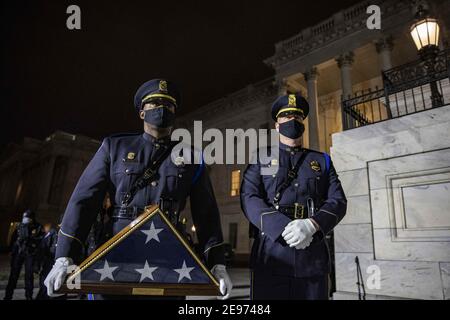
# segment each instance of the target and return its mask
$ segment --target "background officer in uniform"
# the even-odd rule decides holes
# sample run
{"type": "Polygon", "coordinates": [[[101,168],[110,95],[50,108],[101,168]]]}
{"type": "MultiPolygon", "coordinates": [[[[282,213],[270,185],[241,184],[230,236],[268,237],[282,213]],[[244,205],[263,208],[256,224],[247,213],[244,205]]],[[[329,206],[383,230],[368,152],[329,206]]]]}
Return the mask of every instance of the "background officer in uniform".
{"type": "Polygon", "coordinates": [[[144,134],[124,134],[114,135],[104,139],[101,146],[81,176],[68,204],[59,233],[55,265],[46,280],[49,295],[60,288],[66,276],[68,266],[79,263],[85,241],[100,209],[106,193],[110,195],[114,211],[112,216],[113,234],[117,233],[126,226],[142,212],[145,206],[159,203],[172,222],[177,226],[179,214],[185,207],[186,198],[190,197],[192,217],[197,230],[198,239],[206,262],[220,283],[221,292],[228,297],[232,287],[230,279],[225,269],[223,242],[219,212],[214,194],[206,169],[203,165],[178,163],[174,163],[169,155],[160,166],[154,180],[137,191],[130,197],[131,191],[137,179],[142,176],[145,169],[171,145],[170,134],[174,125],[175,114],[180,105],[180,93],[173,83],[159,78],[145,83],[138,89],[134,100],[134,104],[139,116],[144,122],[144,134]]]}
{"type": "Polygon", "coordinates": [[[55,260],[56,247],[57,241],[57,237],[58,233],[51,223],[47,223],[43,226],[45,234],[40,243],[36,254],[40,272],[39,275],[39,291],[36,297],[37,300],[46,300],[50,297],[47,294],[47,289],[44,284],[45,279],[51,270],[55,260]]]}
{"type": "Polygon", "coordinates": [[[279,157],[274,156],[274,147],[270,147],[272,156],[262,157],[257,164],[249,165],[244,174],[241,190],[241,205],[245,215],[251,224],[251,233],[255,240],[252,248],[251,257],[252,284],[251,295],[253,299],[328,299],[328,275],[330,271],[330,261],[328,247],[325,237],[344,217],[346,210],[346,198],[330,158],[327,154],[302,148],[303,120],[307,117],[309,109],[307,101],[299,95],[292,94],[279,97],[272,106],[272,114],[276,129],[280,134],[279,157]],[[261,174],[268,168],[274,169],[272,175],[261,174]]]}
{"type": "Polygon", "coordinates": [[[25,295],[27,300],[32,300],[33,296],[34,280],[34,267],[37,258],[36,255],[38,248],[44,234],[42,225],[36,221],[34,212],[30,210],[26,210],[23,214],[22,220],[14,232],[11,241],[12,245],[11,256],[11,267],[10,274],[7,286],[5,290],[5,295],[4,300],[11,300],[23,265],[25,264],[25,295]]]}
{"type": "Polygon", "coordinates": [[[91,255],[96,249],[112,237],[111,232],[112,232],[111,219],[111,209],[112,209],[109,195],[106,195],[105,199],[104,199],[102,208],[95,220],[88,235],[85,246],[86,248],[86,257],[91,255]]]}

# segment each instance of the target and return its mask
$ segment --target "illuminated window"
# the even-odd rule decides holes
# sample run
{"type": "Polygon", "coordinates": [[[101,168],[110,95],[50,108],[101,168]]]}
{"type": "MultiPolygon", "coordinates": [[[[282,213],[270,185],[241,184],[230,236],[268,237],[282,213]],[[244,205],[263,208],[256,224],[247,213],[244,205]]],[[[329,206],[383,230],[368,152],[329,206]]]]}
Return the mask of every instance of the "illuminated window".
{"type": "Polygon", "coordinates": [[[231,176],[231,196],[235,196],[239,195],[240,187],[240,170],[233,170],[231,176]]]}

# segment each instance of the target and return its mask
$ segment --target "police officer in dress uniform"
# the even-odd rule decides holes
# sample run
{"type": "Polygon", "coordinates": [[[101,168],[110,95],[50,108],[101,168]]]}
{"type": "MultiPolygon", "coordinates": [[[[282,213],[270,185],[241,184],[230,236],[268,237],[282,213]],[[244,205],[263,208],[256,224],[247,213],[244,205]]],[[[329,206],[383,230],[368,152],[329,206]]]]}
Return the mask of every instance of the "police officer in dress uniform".
{"type": "Polygon", "coordinates": [[[290,94],[277,98],[272,107],[272,117],[275,122],[275,128],[280,134],[279,157],[272,146],[263,153],[260,148],[255,156],[261,155],[257,163],[249,165],[244,174],[241,190],[241,206],[246,217],[250,222],[251,235],[254,239],[251,255],[251,299],[328,299],[328,277],[330,270],[330,260],[328,247],[325,237],[342,219],[346,212],[346,198],[337,174],[328,154],[302,148],[302,135],[305,129],[303,122],[309,111],[309,105],[303,97],[297,94],[290,94]],[[269,176],[267,169],[273,169],[269,176]]]}
{"type": "Polygon", "coordinates": [[[21,223],[17,227],[12,236],[11,243],[12,243],[11,260],[11,270],[7,286],[5,290],[5,295],[4,300],[11,300],[23,265],[25,265],[25,295],[27,300],[32,300],[33,296],[34,280],[34,268],[36,261],[36,254],[44,233],[42,225],[35,220],[35,213],[30,210],[26,210],[23,214],[21,223]]]}
{"type": "Polygon", "coordinates": [[[112,219],[113,234],[117,233],[143,212],[145,206],[158,203],[174,225],[178,224],[179,213],[185,208],[186,198],[190,197],[191,210],[199,241],[206,263],[220,283],[220,289],[227,299],[232,287],[230,279],[225,269],[223,246],[223,239],[218,208],[212,187],[205,166],[201,164],[185,164],[182,159],[173,162],[170,154],[157,169],[158,173],[154,180],[138,189],[134,188],[136,180],[143,175],[145,169],[171,146],[170,134],[174,125],[175,116],[180,104],[180,94],[177,88],[171,81],[156,79],[144,83],[137,91],[134,100],[134,105],[140,117],[144,122],[144,134],[119,134],[105,138],[101,146],[81,176],[69,201],[59,233],[55,265],[45,281],[50,296],[60,288],[66,276],[68,265],[79,264],[85,241],[100,209],[106,193],[110,195],[111,203],[114,208],[112,219]]]}

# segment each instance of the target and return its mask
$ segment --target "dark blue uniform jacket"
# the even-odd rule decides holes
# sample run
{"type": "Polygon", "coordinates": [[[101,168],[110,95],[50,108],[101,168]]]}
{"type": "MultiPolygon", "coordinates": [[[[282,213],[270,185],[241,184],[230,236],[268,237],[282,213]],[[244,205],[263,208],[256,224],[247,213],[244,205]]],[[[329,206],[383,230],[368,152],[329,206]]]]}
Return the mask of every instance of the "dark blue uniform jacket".
{"type": "Polygon", "coordinates": [[[293,148],[280,144],[279,151],[279,159],[264,156],[268,153],[266,149],[257,164],[249,165],[244,174],[241,190],[241,203],[244,214],[256,230],[254,243],[251,254],[251,268],[263,268],[267,270],[271,270],[273,274],[297,277],[311,277],[325,274],[330,271],[330,263],[328,247],[324,237],[342,220],[346,212],[346,198],[337,174],[328,155],[310,150],[298,148],[293,148]],[[312,217],[320,227],[320,231],[314,235],[314,240],[308,248],[301,250],[289,247],[281,236],[286,226],[293,219],[275,209],[273,202],[276,192],[286,179],[289,170],[299,159],[303,149],[307,154],[304,161],[298,172],[297,177],[284,192],[279,202],[279,206],[292,206],[296,203],[300,206],[305,206],[305,213],[307,218],[306,199],[311,196],[314,200],[316,210],[312,217]],[[277,169],[275,174],[261,174],[270,167],[277,169]]]}
{"type": "MultiPolygon", "coordinates": [[[[145,133],[141,134],[116,135],[104,139],[102,144],[86,168],[76,185],[65,212],[58,239],[56,257],[72,257],[74,261],[79,262],[85,241],[102,205],[106,192],[110,195],[112,205],[116,208],[120,207],[123,195],[130,190],[136,179],[140,177],[158,152],[167,146],[169,141],[165,140],[156,140],[151,136],[145,133]]],[[[158,203],[161,197],[168,198],[176,200],[178,213],[185,208],[186,200],[190,196],[190,206],[200,247],[208,266],[212,266],[218,263],[224,263],[224,259],[222,245],[223,241],[218,208],[210,181],[204,165],[200,164],[175,164],[169,155],[159,168],[157,178],[154,182],[139,190],[129,205],[132,208],[142,208],[149,205],[158,203]]],[[[113,219],[113,235],[130,223],[131,219],[113,219]]]]}

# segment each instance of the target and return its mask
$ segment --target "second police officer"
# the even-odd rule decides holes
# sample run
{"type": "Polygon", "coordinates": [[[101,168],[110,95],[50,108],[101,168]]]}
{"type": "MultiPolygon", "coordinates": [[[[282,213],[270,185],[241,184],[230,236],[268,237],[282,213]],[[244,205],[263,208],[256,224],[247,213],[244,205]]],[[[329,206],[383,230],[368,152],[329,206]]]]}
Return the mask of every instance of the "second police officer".
{"type": "Polygon", "coordinates": [[[297,94],[290,94],[279,97],[272,106],[272,117],[275,122],[275,127],[280,135],[279,151],[269,147],[269,152],[259,152],[256,156],[261,157],[257,164],[250,164],[244,173],[241,189],[241,206],[251,226],[251,234],[255,241],[252,248],[250,265],[251,269],[251,299],[328,299],[328,275],[330,271],[330,260],[326,236],[342,219],[346,212],[346,198],[337,174],[328,154],[302,148],[302,138],[305,128],[303,121],[308,115],[309,105],[303,97],[297,94]]]}

